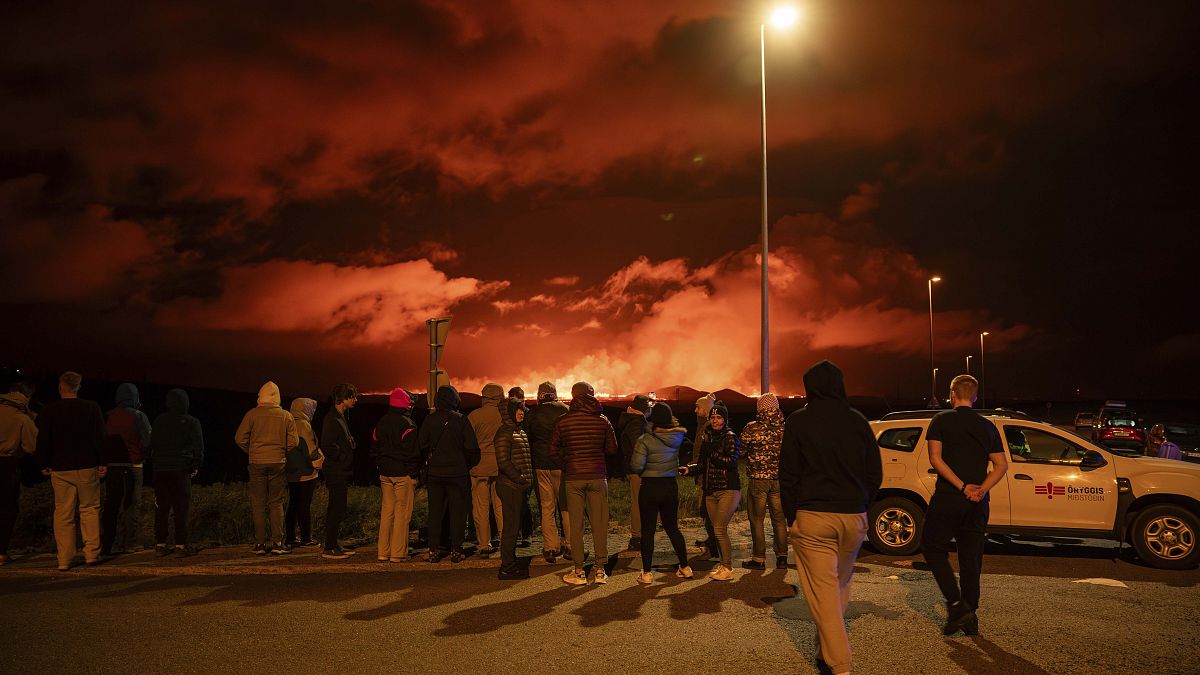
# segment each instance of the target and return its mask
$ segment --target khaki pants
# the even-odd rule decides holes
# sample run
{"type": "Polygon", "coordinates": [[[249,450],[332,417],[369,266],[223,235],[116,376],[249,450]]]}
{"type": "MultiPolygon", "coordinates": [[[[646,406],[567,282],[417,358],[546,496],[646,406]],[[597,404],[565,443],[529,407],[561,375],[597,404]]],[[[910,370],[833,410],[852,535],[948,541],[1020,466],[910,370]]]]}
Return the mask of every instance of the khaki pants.
{"type": "Polygon", "coordinates": [[[640,537],[642,532],[641,525],[639,501],[639,497],[642,480],[641,475],[629,474],[628,477],[630,493],[630,513],[631,519],[630,528],[632,537],[640,537]]]}
{"type": "Polygon", "coordinates": [[[100,500],[101,494],[98,469],[92,468],[72,471],[55,471],[51,473],[51,482],[55,498],[54,531],[59,566],[68,566],[77,553],[76,525],[76,508],[79,514],[79,526],[83,536],[85,560],[91,562],[100,558],[100,500]]]}
{"type": "Polygon", "coordinates": [[[718,545],[721,563],[724,567],[732,569],[732,551],[731,542],[728,532],[728,526],[734,513],[739,506],[741,494],[740,490],[717,490],[705,494],[704,498],[708,515],[711,521],[714,537],[718,545]]]}
{"type": "Polygon", "coordinates": [[[380,525],[377,550],[377,559],[399,560],[408,558],[409,529],[413,510],[416,481],[408,476],[393,477],[380,476],[381,494],[382,492],[380,525]]]}
{"type": "Polygon", "coordinates": [[[499,531],[503,531],[503,518],[501,504],[497,490],[497,476],[479,477],[471,476],[471,485],[472,515],[475,526],[477,544],[479,548],[489,547],[492,539],[489,518],[489,510],[494,506],[496,524],[499,531]]]}
{"type": "Polygon", "coordinates": [[[557,526],[555,520],[555,511],[560,510],[563,530],[563,538],[570,542],[570,524],[569,513],[565,503],[560,503],[559,496],[562,485],[562,470],[535,470],[540,508],[541,525],[543,540],[543,550],[557,551],[561,545],[557,526]]]}
{"type": "Polygon", "coordinates": [[[848,673],[852,664],[850,647],[845,622],[845,612],[849,604],[852,573],[856,557],[866,533],[867,518],[865,513],[851,514],[818,512],[799,510],[789,532],[789,539],[798,560],[797,568],[803,591],[817,627],[819,640],[818,653],[834,673],[848,673]]]}
{"type": "Polygon", "coordinates": [[[765,562],[766,543],[765,539],[764,518],[769,511],[772,525],[774,550],[776,556],[787,556],[787,525],[782,506],[779,480],[749,478],[748,516],[752,538],[752,551],[753,559],[759,562],[765,562]]]}
{"type": "Polygon", "coordinates": [[[596,553],[596,565],[605,566],[608,561],[607,541],[609,516],[607,494],[607,479],[600,478],[588,480],[566,480],[566,490],[571,526],[571,547],[575,569],[582,569],[584,547],[583,524],[585,511],[593,533],[593,543],[596,553]]]}

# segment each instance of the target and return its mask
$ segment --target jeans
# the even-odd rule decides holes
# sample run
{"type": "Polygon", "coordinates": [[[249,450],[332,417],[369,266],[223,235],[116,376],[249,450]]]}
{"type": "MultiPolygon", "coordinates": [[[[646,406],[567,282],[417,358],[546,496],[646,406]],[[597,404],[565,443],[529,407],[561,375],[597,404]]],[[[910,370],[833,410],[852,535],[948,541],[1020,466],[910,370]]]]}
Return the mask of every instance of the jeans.
{"type": "Polygon", "coordinates": [[[20,477],[21,479],[20,462],[19,457],[5,457],[0,459],[0,555],[7,555],[12,535],[19,512],[20,477]]]}
{"type": "Polygon", "coordinates": [[[255,543],[265,546],[283,541],[283,505],[287,482],[284,464],[249,464],[249,484],[248,488],[255,534],[255,543]],[[271,529],[268,534],[268,520],[271,529]]]}
{"type": "Polygon", "coordinates": [[[973,608],[978,609],[980,597],[980,579],[989,509],[989,502],[973,502],[958,494],[935,493],[925,517],[925,527],[922,542],[924,556],[946,601],[952,604],[962,599],[973,608]],[[948,558],[951,537],[957,542],[960,577],[957,583],[948,558]]]}
{"type": "Polygon", "coordinates": [[[608,523],[609,517],[607,495],[607,480],[603,478],[584,480],[565,480],[571,527],[571,546],[575,569],[582,570],[584,545],[583,526],[585,511],[592,530],[597,564],[603,566],[607,564],[608,553],[607,548],[608,523]]]}
{"type": "Polygon", "coordinates": [[[851,671],[852,660],[844,615],[850,600],[851,580],[855,561],[867,530],[866,513],[850,514],[798,510],[790,532],[791,545],[797,556],[797,570],[803,591],[816,625],[818,634],[818,652],[833,673],[842,673],[851,671]]]}
{"type": "Polygon", "coordinates": [[[348,483],[342,480],[331,480],[326,479],[326,486],[328,493],[328,497],[325,524],[325,537],[324,548],[330,550],[339,548],[338,538],[347,507],[347,501],[348,483]]]}
{"type": "Polygon", "coordinates": [[[428,538],[431,551],[441,545],[443,532],[448,530],[450,550],[455,551],[461,550],[465,534],[466,517],[470,496],[470,479],[466,476],[455,478],[446,478],[429,476],[427,487],[429,504],[428,517],[428,538]]]}
{"type": "Polygon", "coordinates": [[[141,495],[143,486],[143,471],[141,467],[125,466],[110,466],[105,481],[105,496],[102,514],[101,549],[104,555],[110,555],[115,547],[119,550],[126,550],[139,541],[141,495]]]}
{"type": "Polygon", "coordinates": [[[524,488],[514,487],[502,483],[497,486],[502,508],[502,520],[504,524],[501,529],[501,570],[510,570],[515,564],[516,559],[515,555],[516,543],[520,526],[520,514],[523,504],[527,504],[528,491],[524,488]]]}
{"type": "Polygon", "coordinates": [[[678,526],[678,492],[677,479],[673,477],[640,478],[639,502],[642,570],[648,572],[652,569],[656,523],[660,516],[664,531],[671,543],[680,566],[688,566],[688,555],[685,540],[678,526]]]}
{"type": "Polygon", "coordinates": [[[97,467],[79,470],[51,471],[51,482],[55,498],[54,531],[59,566],[68,566],[75,556],[77,549],[76,526],[76,508],[78,508],[78,523],[83,536],[85,561],[95,561],[101,556],[100,527],[101,491],[97,467]]]}
{"type": "Polygon", "coordinates": [[[381,560],[387,559],[395,561],[408,558],[409,531],[416,488],[416,480],[407,476],[394,477],[380,476],[381,494],[382,492],[380,525],[377,550],[377,558],[381,560]]]}
{"type": "Polygon", "coordinates": [[[311,541],[311,505],[317,480],[308,480],[288,483],[288,501],[285,513],[285,540],[289,542],[298,542],[303,543],[311,541]],[[299,529],[299,539],[296,538],[297,524],[299,529]]]}
{"type": "Polygon", "coordinates": [[[155,539],[157,545],[166,545],[168,537],[168,522],[172,511],[174,516],[175,535],[174,544],[178,547],[188,545],[188,520],[190,500],[190,471],[181,470],[155,471],[153,477],[155,501],[155,539]]]}
{"type": "Polygon", "coordinates": [[[740,502],[741,490],[720,490],[704,494],[708,513],[712,523],[713,533],[719,547],[721,564],[728,568],[732,568],[732,550],[728,530],[729,523],[740,502]]]}
{"type": "Polygon", "coordinates": [[[562,486],[562,474],[561,470],[536,469],[536,475],[543,544],[543,549],[549,551],[557,551],[560,547],[559,529],[555,519],[560,511],[563,530],[563,538],[569,541],[570,537],[570,526],[568,513],[565,500],[560,500],[560,493],[562,486]]]}
{"type": "Polygon", "coordinates": [[[753,543],[753,559],[760,562],[765,561],[766,541],[765,543],[764,517],[769,510],[772,525],[775,556],[787,556],[787,525],[783,510],[781,499],[780,485],[778,480],[758,479],[751,478],[749,482],[749,491],[748,514],[753,543]]]}

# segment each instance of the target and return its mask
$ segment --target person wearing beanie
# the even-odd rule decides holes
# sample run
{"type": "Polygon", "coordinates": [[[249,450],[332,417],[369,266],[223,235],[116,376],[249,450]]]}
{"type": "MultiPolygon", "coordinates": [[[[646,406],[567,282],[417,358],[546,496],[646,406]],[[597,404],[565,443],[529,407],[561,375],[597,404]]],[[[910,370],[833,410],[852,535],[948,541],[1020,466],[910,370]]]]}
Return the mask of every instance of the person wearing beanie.
{"type": "Polygon", "coordinates": [[[319,440],[325,459],[323,473],[328,494],[328,500],[325,522],[325,540],[323,546],[322,557],[328,559],[344,559],[354,554],[353,550],[344,549],[339,543],[340,530],[347,506],[348,485],[353,475],[354,456],[356,448],[356,441],[350,431],[347,418],[349,411],[357,404],[358,390],[353,384],[343,383],[335,386],[331,396],[332,405],[323,418],[321,435],[319,440]]]}
{"type": "Polygon", "coordinates": [[[706,509],[712,524],[714,537],[719,547],[720,562],[708,576],[712,579],[722,581],[732,580],[732,550],[728,530],[729,523],[740,502],[740,478],[737,465],[740,452],[740,442],[729,426],[729,412],[724,404],[718,401],[711,406],[707,425],[700,434],[696,462],[686,467],[686,473],[698,476],[700,488],[703,492],[706,509]]]}
{"type": "MultiPolygon", "coordinates": [[[[520,510],[520,528],[518,532],[521,541],[520,546],[525,547],[529,546],[533,530],[533,521],[532,514],[527,497],[520,510]]],[[[524,402],[526,397],[523,388],[519,386],[514,386],[509,389],[508,394],[508,399],[515,399],[524,402]]],[[[528,417],[526,409],[525,420],[521,424],[521,428],[528,435],[529,430],[527,421],[528,417]]]]}
{"type": "Polygon", "coordinates": [[[763,522],[766,512],[770,512],[777,569],[787,569],[787,525],[782,505],[778,474],[779,455],[782,443],[784,419],[776,396],[768,392],[759,397],[757,404],[757,418],[746,425],[740,436],[748,466],[749,488],[748,515],[753,543],[752,559],[742,562],[743,568],[765,570],[766,543],[763,522]]]}
{"type": "Polygon", "coordinates": [[[103,556],[113,555],[114,550],[123,553],[136,544],[140,526],[140,516],[144,479],[142,454],[151,441],[152,428],[148,417],[142,412],[139,391],[133,383],[122,383],[117,388],[116,405],[106,417],[105,460],[108,467],[101,530],[101,552],[103,556]]]}
{"type": "Polygon", "coordinates": [[[258,405],[246,413],[235,434],[235,442],[249,457],[249,494],[256,541],[253,553],[257,555],[291,553],[284,541],[284,510],[283,503],[287,485],[285,468],[287,452],[300,442],[294,416],[282,408],[280,390],[275,383],[268,381],[259,390],[257,400],[258,405]]]}
{"type": "Polygon", "coordinates": [[[497,530],[503,530],[503,513],[497,490],[498,469],[495,454],[494,439],[503,424],[500,409],[505,400],[503,387],[495,383],[488,383],[482,388],[482,406],[466,416],[472,426],[480,448],[481,460],[471,471],[472,516],[477,540],[477,554],[482,557],[488,557],[495,552],[489,516],[494,512],[497,530]]]}
{"type": "Polygon", "coordinates": [[[319,470],[323,464],[323,458],[312,425],[318,403],[312,398],[295,398],[289,408],[295,421],[300,443],[289,451],[287,466],[288,501],[285,513],[285,540],[288,547],[315,546],[317,542],[312,538],[311,519],[311,505],[319,470]],[[298,525],[300,539],[295,539],[298,525]]]}
{"type": "Polygon", "coordinates": [[[377,560],[381,562],[403,562],[409,559],[409,531],[415,496],[420,476],[421,459],[417,441],[416,425],[410,417],[411,397],[404,389],[396,388],[390,393],[388,410],[375,427],[371,453],[378,470],[382,496],[379,534],[377,548],[377,560]]]}
{"type": "Polygon", "coordinates": [[[570,522],[571,547],[574,554],[574,568],[563,577],[565,582],[574,585],[585,585],[590,582],[583,568],[583,525],[585,505],[589,522],[591,526],[596,557],[592,581],[598,584],[607,584],[607,575],[608,489],[606,477],[606,456],[616,454],[619,449],[612,426],[605,417],[591,385],[586,382],[578,382],[572,386],[572,399],[569,411],[557,420],[551,436],[548,452],[563,463],[570,522]]]}
{"type": "MultiPolygon", "coordinates": [[[[717,400],[715,394],[709,393],[697,399],[694,411],[696,418],[696,431],[690,449],[682,454],[685,459],[685,463],[690,463],[695,457],[700,445],[702,435],[708,424],[709,411],[717,400]]],[[[711,519],[708,514],[703,492],[699,489],[700,477],[696,476],[694,480],[697,485],[696,496],[699,512],[705,528],[706,538],[695,542],[701,553],[706,554],[709,559],[718,557],[718,548],[711,519]]]]}
{"type": "Polygon", "coordinates": [[[638,577],[639,583],[648,584],[653,582],[652,566],[656,523],[659,519],[677,557],[676,577],[692,578],[693,574],[688,562],[688,555],[684,538],[678,527],[678,492],[677,479],[679,463],[679,452],[687,431],[673,418],[669,405],[659,402],[649,409],[650,429],[636,441],[629,465],[630,474],[641,476],[641,490],[639,494],[642,538],[640,544],[642,571],[638,577]]]}
{"type": "Polygon", "coordinates": [[[527,410],[522,398],[509,398],[500,409],[504,424],[497,433],[494,440],[499,475],[498,488],[503,514],[503,525],[501,529],[501,565],[498,576],[502,580],[512,580],[529,578],[528,568],[518,566],[515,553],[522,506],[528,503],[528,493],[533,485],[534,476],[528,437],[522,427],[527,410]]]}
{"type": "Polygon", "coordinates": [[[550,564],[560,555],[571,561],[569,549],[562,546],[561,541],[570,541],[570,520],[565,499],[559,499],[563,487],[561,462],[548,453],[550,439],[557,420],[568,412],[568,406],[558,400],[556,388],[553,382],[547,381],[538,386],[538,404],[526,415],[525,424],[531,448],[532,460],[537,485],[536,494],[538,499],[543,543],[543,558],[550,564]],[[561,518],[563,532],[561,539],[556,518],[561,518]]]}
{"type": "Polygon", "coordinates": [[[417,439],[421,461],[428,466],[428,533],[429,547],[428,562],[437,563],[448,553],[453,564],[465,559],[462,547],[470,498],[470,469],[480,462],[480,451],[472,426],[459,411],[460,398],[456,388],[444,384],[436,391],[434,411],[428,415],[422,424],[417,439]],[[450,550],[441,549],[442,533],[447,530],[450,550]]]}
{"type": "Polygon", "coordinates": [[[642,534],[638,496],[641,484],[641,477],[635,473],[628,472],[634,447],[638,439],[648,430],[647,417],[651,408],[651,402],[648,396],[638,393],[632,399],[625,412],[617,420],[616,431],[620,452],[615,458],[618,460],[616,471],[612,475],[628,478],[630,497],[630,526],[631,535],[627,550],[640,550],[642,534]]]}

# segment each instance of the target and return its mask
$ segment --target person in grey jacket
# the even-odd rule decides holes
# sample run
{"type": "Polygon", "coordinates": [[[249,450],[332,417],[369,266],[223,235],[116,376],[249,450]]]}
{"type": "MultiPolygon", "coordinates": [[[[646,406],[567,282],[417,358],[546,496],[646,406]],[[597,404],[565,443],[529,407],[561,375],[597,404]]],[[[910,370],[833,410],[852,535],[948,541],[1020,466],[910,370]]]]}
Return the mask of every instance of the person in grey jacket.
{"type": "Polygon", "coordinates": [[[661,515],[663,528],[671,543],[678,560],[676,576],[682,578],[692,578],[693,574],[688,562],[688,554],[684,538],[678,527],[678,489],[676,480],[679,464],[679,453],[686,431],[672,415],[670,407],[665,403],[656,403],[649,412],[650,431],[640,436],[634,445],[629,468],[631,474],[640,476],[642,483],[639,498],[642,537],[640,543],[643,570],[637,580],[645,585],[653,582],[652,567],[656,523],[661,515]]]}

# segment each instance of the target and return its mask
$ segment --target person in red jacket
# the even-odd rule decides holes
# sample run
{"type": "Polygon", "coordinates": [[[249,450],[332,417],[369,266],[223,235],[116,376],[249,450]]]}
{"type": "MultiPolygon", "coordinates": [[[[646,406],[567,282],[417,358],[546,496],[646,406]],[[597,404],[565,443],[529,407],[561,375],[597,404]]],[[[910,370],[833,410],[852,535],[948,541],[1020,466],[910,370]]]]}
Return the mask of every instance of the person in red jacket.
{"type": "Polygon", "coordinates": [[[572,400],[568,412],[556,421],[551,437],[548,452],[561,460],[571,524],[570,533],[572,551],[576,553],[573,570],[564,576],[564,581],[574,585],[586,585],[589,581],[583,567],[583,522],[585,503],[592,532],[597,564],[594,570],[593,582],[600,584],[607,583],[606,564],[608,560],[607,545],[608,518],[606,456],[617,453],[618,446],[612,426],[604,416],[592,386],[586,382],[578,382],[572,386],[572,400]]]}

